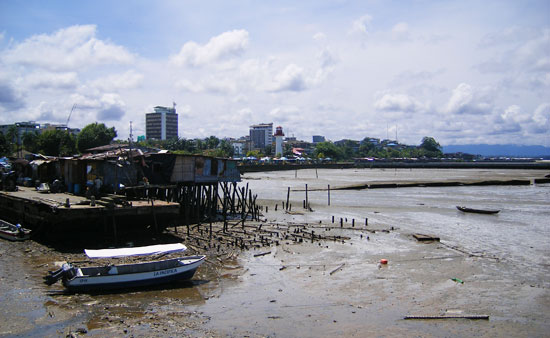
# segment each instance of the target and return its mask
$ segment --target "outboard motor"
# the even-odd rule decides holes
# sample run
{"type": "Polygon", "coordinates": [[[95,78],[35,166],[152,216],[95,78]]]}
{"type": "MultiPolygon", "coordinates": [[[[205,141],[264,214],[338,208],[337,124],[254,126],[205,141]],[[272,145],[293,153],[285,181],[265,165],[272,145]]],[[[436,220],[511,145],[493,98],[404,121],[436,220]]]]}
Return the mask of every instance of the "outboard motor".
{"type": "Polygon", "coordinates": [[[51,285],[55,283],[59,280],[66,276],[73,268],[68,264],[64,263],[61,268],[55,271],[49,271],[47,276],[44,277],[44,283],[48,285],[51,285]]]}
{"type": "Polygon", "coordinates": [[[17,236],[20,237],[24,237],[25,233],[21,225],[19,223],[14,226],[17,228],[17,236]]]}

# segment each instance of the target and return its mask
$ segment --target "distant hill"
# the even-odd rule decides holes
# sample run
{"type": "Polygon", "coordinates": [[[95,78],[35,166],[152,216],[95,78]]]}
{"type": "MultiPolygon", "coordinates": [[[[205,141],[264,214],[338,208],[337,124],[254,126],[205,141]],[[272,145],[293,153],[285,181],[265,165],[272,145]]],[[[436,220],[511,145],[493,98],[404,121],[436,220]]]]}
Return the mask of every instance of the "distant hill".
{"type": "Polygon", "coordinates": [[[442,147],[442,151],[445,153],[454,153],[459,152],[477,155],[488,156],[522,157],[550,157],[550,148],[542,146],[505,145],[470,144],[472,145],[451,145],[442,147]]]}

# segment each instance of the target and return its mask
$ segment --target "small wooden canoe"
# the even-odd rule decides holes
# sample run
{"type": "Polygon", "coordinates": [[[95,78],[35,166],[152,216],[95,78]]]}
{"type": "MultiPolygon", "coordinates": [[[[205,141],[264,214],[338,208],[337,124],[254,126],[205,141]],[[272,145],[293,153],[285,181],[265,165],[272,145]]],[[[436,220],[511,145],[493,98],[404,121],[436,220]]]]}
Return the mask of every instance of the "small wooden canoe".
{"type": "Polygon", "coordinates": [[[472,213],[487,214],[496,214],[500,212],[500,210],[494,210],[478,209],[470,208],[463,206],[457,206],[456,208],[461,211],[464,212],[472,213]]]}
{"type": "Polygon", "coordinates": [[[30,238],[31,230],[22,227],[19,224],[15,225],[3,220],[0,220],[0,238],[2,238],[13,241],[22,241],[30,238]]]}

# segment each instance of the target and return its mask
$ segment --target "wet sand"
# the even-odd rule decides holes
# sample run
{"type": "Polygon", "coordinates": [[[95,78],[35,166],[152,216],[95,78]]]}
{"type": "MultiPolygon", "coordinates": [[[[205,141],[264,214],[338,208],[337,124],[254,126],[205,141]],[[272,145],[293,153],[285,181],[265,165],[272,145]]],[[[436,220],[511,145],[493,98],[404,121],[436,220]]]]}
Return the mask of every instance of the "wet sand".
{"type": "MultiPolygon", "coordinates": [[[[535,263],[523,266],[515,260],[489,248],[485,251],[456,240],[461,236],[441,235],[432,218],[417,227],[402,222],[415,212],[455,221],[450,227],[479,222],[507,222],[507,212],[495,217],[483,215],[461,215],[452,205],[465,196],[454,196],[447,204],[427,197],[414,197],[420,190],[411,190],[414,205],[391,205],[383,196],[396,196],[395,188],[379,191],[375,202],[359,209],[345,198],[360,198],[348,192],[335,193],[330,207],[326,205],[326,193],[310,196],[313,212],[300,208],[304,192],[292,192],[293,213],[285,213],[281,207],[288,186],[298,189],[307,183],[312,187],[331,184],[360,183],[371,179],[389,180],[388,171],[350,171],[321,171],[309,170],[289,172],[247,174],[249,184],[269,210],[264,216],[264,226],[301,224],[318,234],[349,237],[349,241],[281,242],[280,245],[248,250],[220,262],[211,251],[210,263],[201,265],[192,283],[181,283],[171,287],[102,295],[66,295],[60,293],[62,285],[48,287],[42,283],[42,277],[55,261],[83,259],[79,251],[62,252],[33,241],[20,243],[0,242],[0,315],[4,320],[0,324],[0,336],[64,336],[68,334],[99,336],[109,335],[142,337],[195,336],[308,337],[333,336],[544,336],[550,327],[549,259],[550,247],[545,242],[517,243],[520,249],[541,251],[535,263]],[[447,319],[443,320],[404,320],[406,315],[490,315],[490,320],[447,319]],[[441,242],[419,242],[411,236],[415,231],[441,236],[441,242]],[[343,230],[339,228],[339,217],[348,218],[343,230]],[[382,258],[389,260],[388,265],[378,265],[382,258]],[[356,220],[355,228],[350,225],[352,217],[356,220]],[[331,215],[336,215],[336,223],[331,223],[331,215]],[[363,223],[368,216],[368,227],[363,223]]],[[[483,172],[431,172],[419,176],[454,179],[453,175],[477,175],[517,177],[542,177],[546,173],[533,171],[483,172]]],[[[503,191],[494,199],[482,199],[488,207],[506,198],[503,191]]],[[[532,204],[549,204],[548,189],[542,191],[542,201],[523,201],[532,204]]],[[[506,201],[498,205],[511,209],[518,201],[506,201]]],[[[478,190],[457,191],[475,195],[478,190]]],[[[177,235],[185,237],[181,226],[177,235]]],[[[548,223],[541,229],[547,232],[548,223]]]]}

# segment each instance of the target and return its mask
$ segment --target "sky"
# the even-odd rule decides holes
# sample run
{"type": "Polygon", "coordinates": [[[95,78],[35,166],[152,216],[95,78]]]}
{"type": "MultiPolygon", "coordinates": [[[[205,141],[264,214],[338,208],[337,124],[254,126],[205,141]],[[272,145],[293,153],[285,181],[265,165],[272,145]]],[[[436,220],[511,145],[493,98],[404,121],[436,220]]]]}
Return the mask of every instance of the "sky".
{"type": "Polygon", "coordinates": [[[119,139],[128,139],[131,124],[133,139],[145,134],[145,115],[156,106],[176,106],[179,117],[179,136],[184,138],[237,137],[248,135],[250,124],[271,123],[282,126],[286,135],[309,141],[314,134],[334,141],[346,138],[360,140],[366,137],[397,139],[401,144],[420,144],[424,136],[434,137],[441,145],[466,144],[509,144],[550,146],[550,1],[451,1],[332,0],[320,1],[102,1],[23,1],[1,0],[0,5],[0,124],[28,121],[66,123],[72,128],[82,128],[90,123],[101,122],[116,128],[119,139]]]}

